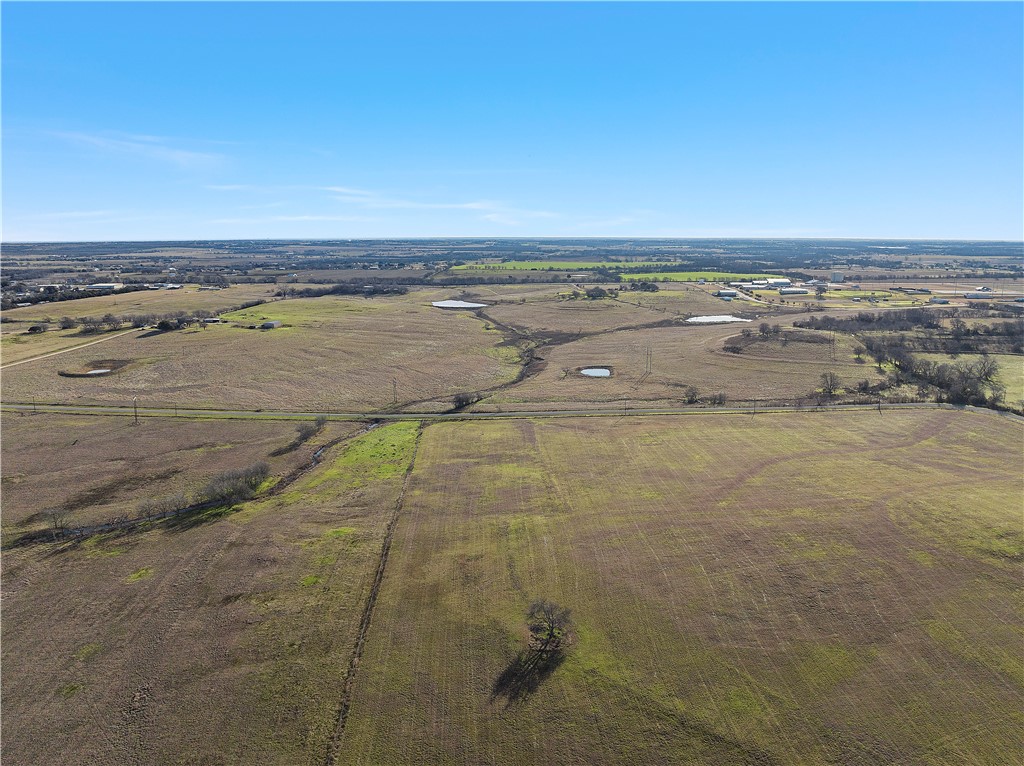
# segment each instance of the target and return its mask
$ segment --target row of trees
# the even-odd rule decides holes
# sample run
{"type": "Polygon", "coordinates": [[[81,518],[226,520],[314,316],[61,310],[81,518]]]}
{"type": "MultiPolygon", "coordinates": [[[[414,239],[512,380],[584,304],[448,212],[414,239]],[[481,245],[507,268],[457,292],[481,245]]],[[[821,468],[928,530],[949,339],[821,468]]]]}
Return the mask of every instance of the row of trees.
{"type": "Polygon", "coordinates": [[[1005,396],[1005,388],[997,383],[999,367],[995,359],[984,353],[975,361],[962,360],[953,363],[935,362],[914,356],[900,337],[883,336],[864,338],[865,346],[880,366],[891,365],[890,384],[895,385],[910,383],[917,384],[922,394],[934,393],[936,401],[994,407],[1002,406],[1005,396]]]}

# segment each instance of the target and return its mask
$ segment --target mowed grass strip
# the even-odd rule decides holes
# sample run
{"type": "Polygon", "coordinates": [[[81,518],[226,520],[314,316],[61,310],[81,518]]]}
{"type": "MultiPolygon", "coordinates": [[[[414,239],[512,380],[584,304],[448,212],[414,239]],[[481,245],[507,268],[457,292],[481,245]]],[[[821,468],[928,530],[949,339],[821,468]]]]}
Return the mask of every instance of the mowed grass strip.
{"type": "Polygon", "coordinates": [[[563,763],[800,764],[898,762],[946,765],[1011,763],[1023,747],[1019,569],[1024,553],[1019,524],[1019,424],[977,415],[939,411],[628,420],[619,422],[580,420],[433,424],[425,430],[360,671],[339,762],[354,764],[473,763],[563,763]],[[535,598],[548,598],[572,609],[577,639],[564,661],[533,692],[515,700],[496,692],[496,682],[526,644],[525,611],[535,598]]]}

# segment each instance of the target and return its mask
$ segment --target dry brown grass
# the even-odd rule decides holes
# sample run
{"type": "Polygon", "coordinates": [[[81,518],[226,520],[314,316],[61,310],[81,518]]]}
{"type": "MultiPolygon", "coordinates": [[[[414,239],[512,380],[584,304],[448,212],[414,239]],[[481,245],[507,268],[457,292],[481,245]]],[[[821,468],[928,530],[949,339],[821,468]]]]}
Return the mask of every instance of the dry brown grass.
{"type": "Polygon", "coordinates": [[[379,469],[388,456],[344,462],[345,447],[330,453],[344,464],[332,482],[317,484],[318,477],[335,470],[332,460],[276,497],[247,504],[242,511],[212,523],[161,527],[124,537],[94,539],[78,547],[17,549],[4,554],[3,729],[3,763],[61,766],[70,762],[103,766],[178,766],[182,764],[322,764],[333,724],[358,621],[377,560],[386,522],[401,483],[402,470],[382,476],[379,469]]]}
{"type": "Polygon", "coordinates": [[[684,325],[605,333],[541,350],[543,361],[536,372],[519,385],[497,393],[483,403],[489,405],[550,402],[563,405],[567,403],[631,401],[677,403],[684,398],[684,387],[695,386],[703,396],[723,391],[730,400],[778,400],[805,397],[821,386],[820,375],[829,370],[836,371],[844,385],[852,387],[860,379],[877,380],[881,377],[871,364],[857,364],[852,353],[856,344],[849,339],[838,339],[836,362],[831,360],[828,344],[755,344],[750,353],[730,354],[722,349],[739,331],[740,325],[686,326],[684,325]],[[586,378],[575,373],[580,367],[609,366],[614,370],[611,378],[586,378]],[[647,347],[653,352],[652,374],[642,382],[647,347]]]}
{"type": "Polygon", "coordinates": [[[267,460],[274,474],[283,475],[307,461],[316,444],[354,430],[352,423],[331,424],[309,443],[277,457],[270,454],[294,441],[297,423],[289,422],[144,418],[135,426],[131,418],[71,416],[45,413],[36,414],[4,413],[2,418],[3,522],[5,529],[15,533],[45,527],[42,510],[59,506],[70,511],[69,526],[93,523],[124,514],[135,515],[140,500],[184,493],[191,496],[214,475],[267,460]]]}
{"type": "Polygon", "coordinates": [[[7,321],[32,322],[48,318],[54,321],[64,316],[78,317],[101,317],[109,313],[121,316],[136,314],[161,314],[183,311],[207,310],[215,313],[253,300],[270,299],[280,286],[272,284],[256,284],[252,285],[234,285],[221,290],[200,290],[193,284],[178,290],[149,290],[52,303],[43,303],[28,307],[11,309],[3,313],[7,321]]]}
{"type": "Polygon", "coordinates": [[[93,349],[85,349],[11,368],[4,373],[4,395],[8,401],[123,403],[139,396],[140,403],[184,406],[297,409],[308,411],[368,410],[391,406],[395,379],[400,403],[442,399],[434,408],[449,407],[448,397],[459,391],[485,388],[511,380],[518,370],[517,356],[494,349],[503,340],[499,331],[486,331],[484,322],[467,313],[433,309],[428,303],[447,295],[442,291],[425,291],[399,297],[374,299],[329,297],[280,301],[227,315],[240,325],[259,324],[265,318],[283,320],[286,326],[269,332],[222,325],[158,334],[125,336],[93,349]],[[133,359],[132,363],[117,373],[94,380],[59,377],[58,371],[79,369],[98,358],[133,359]]]}

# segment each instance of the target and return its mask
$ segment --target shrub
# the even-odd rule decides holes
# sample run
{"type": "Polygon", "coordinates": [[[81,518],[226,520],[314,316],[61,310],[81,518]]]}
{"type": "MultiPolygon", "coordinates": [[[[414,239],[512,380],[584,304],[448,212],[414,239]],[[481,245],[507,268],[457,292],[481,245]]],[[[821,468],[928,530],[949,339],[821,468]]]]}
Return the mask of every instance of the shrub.
{"type": "Polygon", "coordinates": [[[261,462],[244,469],[225,472],[213,478],[203,489],[200,493],[199,498],[204,501],[232,504],[252,498],[255,494],[257,489],[269,474],[269,467],[267,463],[261,462]]]}

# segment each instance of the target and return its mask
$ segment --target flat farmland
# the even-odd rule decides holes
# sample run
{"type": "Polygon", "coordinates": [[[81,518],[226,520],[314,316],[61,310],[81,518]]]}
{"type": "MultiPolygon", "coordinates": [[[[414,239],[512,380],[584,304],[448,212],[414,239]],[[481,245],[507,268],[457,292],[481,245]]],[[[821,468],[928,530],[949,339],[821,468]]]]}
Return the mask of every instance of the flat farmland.
{"type": "Polygon", "coordinates": [[[950,411],[888,412],[444,423],[425,427],[360,668],[337,762],[348,764],[869,764],[988,765],[1014,762],[1024,746],[1024,672],[1021,656],[1020,424],[1002,418],[950,411]],[[540,597],[573,609],[570,647],[532,676],[510,685],[526,646],[525,610],[540,597]]]}
{"type": "Polygon", "coordinates": [[[10,368],[3,374],[6,400],[100,403],[125,403],[137,396],[140,403],[212,407],[288,408],[312,411],[390,408],[397,392],[399,404],[426,401],[439,410],[450,406],[450,396],[459,391],[483,389],[513,380],[520,367],[517,351],[501,346],[504,337],[471,314],[434,309],[428,303],[448,294],[444,291],[426,291],[398,297],[372,299],[328,297],[279,301],[223,316],[237,326],[225,324],[165,333],[131,334],[96,346],[10,368]],[[59,372],[88,370],[102,359],[128,362],[114,374],[91,377],[62,377],[59,372]],[[283,321],[284,327],[268,331],[245,329],[269,319],[283,321]]]}
{"type": "Polygon", "coordinates": [[[20,324],[9,324],[5,323],[0,330],[0,362],[5,366],[25,361],[46,354],[65,351],[77,347],[101,341],[105,342],[115,335],[125,330],[82,335],[77,329],[60,330],[54,327],[44,333],[27,333],[28,323],[20,324]]]}
{"type": "Polygon", "coordinates": [[[198,310],[206,310],[216,313],[255,300],[269,300],[280,287],[273,284],[254,284],[250,285],[235,285],[219,290],[201,290],[193,284],[176,290],[145,290],[59,302],[43,303],[28,307],[10,309],[4,312],[6,321],[33,322],[48,319],[55,321],[61,317],[101,317],[109,313],[121,316],[136,314],[163,314],[179,311],[190,312],[198,310]]]}
{"type": "Polygon", "coordinates": [[[684,397],[684,387],[694,385],[702,396],[723,392],[731,400],[773,400],[805,397],[821,386],[820,374],[830,370],[837,372],[842,384],[851,387],[862,378],[874,382],[882,378],[872,364],[858,364],[854,357],[855,341],[839,337],[834,362],[828,344],[788,343],[785,347],[752,349],[750,353],[734,354],[722,350],[744,325],[736,324],[698,326],[681,323],[671,326],[609,332],[543,349],[543,360],[534,373],[517,386],[497,392],[486,400],[486,404],[605,402],[620,401],[677,402],[684,397]],[[613,370],[610,378],[585,378],[576,372],[581,367],[607,366],[613,370]],[[644,379],[646,349],[652,352],[652,374],[644,379]]]}
{"type": "Polygon", "coordinates": [[[719,313],[726,311],[754,316],[756,307],[741,303],[729,305],[701,290],[692,289],[647,293],[621,292],[618,299],[567,299],[564,294],[543,300],[527,300],[521,303],[507,302],[487,307],[482,311],[484,315],[528,333],[579,334],[601,332],[662,322],[684,314],[698,315],[719,313]]]}
{"type": "Polygon", "coordinates": [[[317,445],[355,430],[354,424],[332,423],[307,443],[279,455],[273,454],[288,446],[296,437],[296,422],[217,420],[140,419],[138,426],[130,418],[4,413],[2,418],[3,520],[5,531],[22,532],[47,526],[41,512],[48,508],[62,508],[69,512],[68,524],[74,526],[96,523],[124,514],[135,516],[139,501],[181,493],[190,497],[215,475],[266,461],[274,474],[283,475],[308,461],[317,445]]]}
{"type": "Polygon", "coordinates": [[[256,764],[289,766],[322,764],[335,726],[339,702],[362,610],[373,578],[386,525],[394,509],[414,449],[417,424],[402,423],[376,429],[328,452],[322,464],[278,495],[246,503],[217,520],[191,519],[124,536],[93,538],[80,546],[23,548],[5,551],[3,559],[4,602],[2,759],[4,763],[61,766],[70,762],[103,766],[179,766],[183,764],[256,764]]]}

